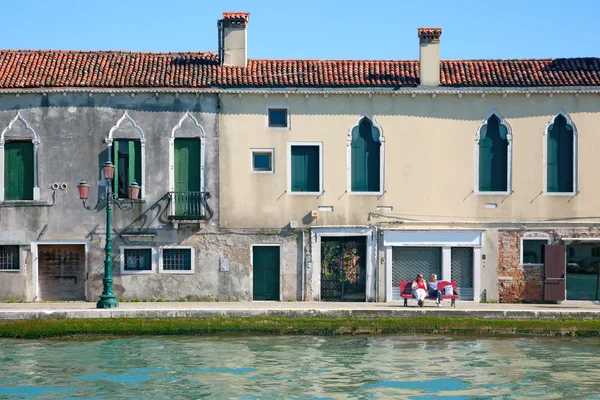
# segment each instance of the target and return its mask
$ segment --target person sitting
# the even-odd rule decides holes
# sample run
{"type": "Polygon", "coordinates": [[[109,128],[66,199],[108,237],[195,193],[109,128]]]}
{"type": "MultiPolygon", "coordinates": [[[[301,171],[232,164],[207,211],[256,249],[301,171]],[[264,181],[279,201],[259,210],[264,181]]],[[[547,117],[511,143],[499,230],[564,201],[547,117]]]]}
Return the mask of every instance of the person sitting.
{"type": "Polygon", "coordinates": [[[440,307],[441,301],[441,292],[437,287],[438,283],[437,276],[436,274],[432,274],[430,277],[429,281],[427,283],[428,295],[436,298],[436,302],[438,307],[440,307]]]}
{"type": "Polygon", "coordinates": [[[416,298],[420,307],[423,307],[424,299],[426,298],[427,294],[426,284],[423,278],[423,274],[418,274],[415,281],[412,283],[411,287],[412,291],[412,295],[416,298]]]}

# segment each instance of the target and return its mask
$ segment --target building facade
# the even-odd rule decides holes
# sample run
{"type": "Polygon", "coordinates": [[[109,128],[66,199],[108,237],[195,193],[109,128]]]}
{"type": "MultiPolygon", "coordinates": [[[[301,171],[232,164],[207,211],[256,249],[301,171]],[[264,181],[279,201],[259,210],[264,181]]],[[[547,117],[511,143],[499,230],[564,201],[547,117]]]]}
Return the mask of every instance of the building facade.
{"type": "Polygon", "coordinates": [[[594,129],[600,122],[600,62],[597,58],[495,61],[439,61],[441,29],[418,29],[419,61],[248,60],[248,13],[225,13],[218,23],[219,53],[152,54],[113,52],[0,51],[1,182],[0,215],[0,300],[96,300],[102,289],[105,216],[102,202],[86,211],[77,196],[76,183],[85,178],[94,197],[107,191],[101,168],[108,159],[117,166],[114,189],[126,210],[116,209],[113,217],[115,288],[116,297],[127,299],[377,301],[400,301],[398,283],[421,273],[457,282],[462,301],[540,302],[557,287],[570,300],[597,300],[600,277],[600,221],[594,210],[600,187],[595,178],[595,149],[600,143],[594,129]],[[559,258],[545,259],[549,251],[564,255],[563,276],[547,276],[559,258]],[[140,200],[128,200],[127,187],[134,181],[142,186],[140,200]],[[84,74],[73,65],[85,65],[84,74]]]}

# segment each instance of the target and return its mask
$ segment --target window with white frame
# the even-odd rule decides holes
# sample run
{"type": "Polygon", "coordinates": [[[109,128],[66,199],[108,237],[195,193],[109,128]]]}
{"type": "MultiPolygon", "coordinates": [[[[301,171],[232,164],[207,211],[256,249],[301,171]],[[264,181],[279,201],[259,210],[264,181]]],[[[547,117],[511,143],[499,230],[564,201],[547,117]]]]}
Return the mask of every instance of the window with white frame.
{"type": "Polygon", "coordinates": [[[274,149],[251,149],[251,172],[258,173],[274,173],[274,162],[273,157],[274,149]]]}
{"type": "Polygon", "coordinates": [[[577,193],[577,131],[568,114],[561,109],[553,118],[546,127],[545,134],[545,193],[552,195],[571,195],[577,193]]]}
{"type": "Polygon", "coordinates": [[[121,269],[122,273],[134,273],[153,272],[153,249],[148,247],[121,247],[121,269]]]}
{"type": "Polygon", "coordinates": [[[512,190],[512,134],[511,127],[498,112],[494,108],[479,128],[476,137],[476,155],[475,159],[476,165],[476,179],[475,192],[478,194],[509,194],[512,190]]]}
{"type": "Polygon", "coordinates": [[[18,245],[2,245],[0,248],[0,271],[16,271],[20,269],[20,250],[18,245]]]}
{"type": "Polygon", "coordinates": [[[164,248],[161,250],[160,265],[160,272],[179,273],[187,273],[194,272],[194,252],[192,248],[185,248],[178,247],[174,248],[164,248]]]}
{"type": "Polygon", "coordinates": [[[288,143],[288,193],[294,194],[320,195],[323,191],[322,150],[322,142],[295,142],[293,143],[288,143]]]}
{"type": "Polygon", "coordinates": [[[544,245],[547,245],[550,241],[546,238],[533,237],[531,238],[522,238],[521,245],[521,264],[544,264],[544,245]]]}
{"type": "Polygon", "coordinates": [[[267,107],[267,126],[272,129],[289,129],[289,109],[286,107],[267,107]]]}

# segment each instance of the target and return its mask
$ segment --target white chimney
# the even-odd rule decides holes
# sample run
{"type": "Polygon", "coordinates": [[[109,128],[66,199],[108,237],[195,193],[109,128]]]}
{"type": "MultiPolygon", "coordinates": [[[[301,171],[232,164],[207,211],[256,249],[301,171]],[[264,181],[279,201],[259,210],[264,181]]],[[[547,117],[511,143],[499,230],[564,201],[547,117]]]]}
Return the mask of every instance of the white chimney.
{"type": "Polygon", "coordinates": [[[427,86],[440,86],[440,39],[442,32],[442,28],[419,28],[418,33],[420,49],[419,60],[420,85],[427,86]]]}
{"type": "Polygon", "coordinates": [[[249,19],[249,12],[223,12],[223,17],[218,21],[219,37],[219,65],[242,66],[247,66],[247,26],[249,19]]]}

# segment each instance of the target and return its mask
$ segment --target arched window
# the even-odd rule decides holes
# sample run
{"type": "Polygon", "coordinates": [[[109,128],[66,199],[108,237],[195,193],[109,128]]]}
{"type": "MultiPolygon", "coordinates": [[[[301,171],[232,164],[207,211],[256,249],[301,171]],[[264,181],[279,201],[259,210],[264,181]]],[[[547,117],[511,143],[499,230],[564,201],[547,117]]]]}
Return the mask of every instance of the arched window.
{"type": "Polygon", "coordinates": [[[37,156],[39,141],[36,133],[24,118],[23,119],[19,111],[0,135],[0,201],[11,200],[39,200],[40,196],[40,191],[38,181],[38,175],[37,156]],[[18,121],[20,124],[15,125],[18,121]]]}
{"type": "Polygon", "coordinates": [[[494,110],[479,129],[476,146],[477,150],[476,192],[484,194],[508,194],[511,190],[511,161],[512,137],[509,125],[494,110]]]}
{"type": "Polygon", "coordinates": [[[361,117],[357,123],[350,131],[349,139],[350,183],[349,181],[350,193],[358,193],[379,194],[383,194],[383,150],[384,142],[380,127],[376,124],[371,116],[365,113],[361,117]]]}
{"type": "Polygon", "coordinates": [[[129,198],[129,193],[128,188],[134,181],[141,187],[139,195],[141,199],[145,199],[145,136],[143,131],[129,115],[125,110],[123,115],[110,130],[108,136],[105,141],[109,147],[110,157],[115,167],[115,179],[112,181],[114,186],[113,191],[119,198],[129,198]],[[130,124],[123,124],[126,120],[130,124]]]}
{"type": "Polygon", "coordinates": [[[565,194],[572,194],[576,193],[576,161],[577,141],[575,128],[567,114],[560,109],[547,126],[545,132],[546,136],[545,140],[546,154],[545,176],[546,178],[545,191],[548,193],[565,194]]]}

